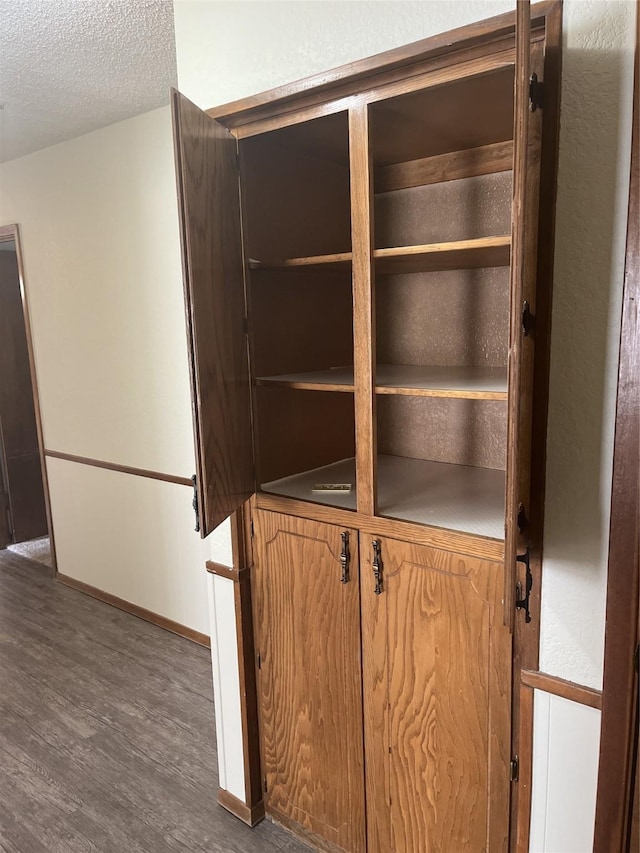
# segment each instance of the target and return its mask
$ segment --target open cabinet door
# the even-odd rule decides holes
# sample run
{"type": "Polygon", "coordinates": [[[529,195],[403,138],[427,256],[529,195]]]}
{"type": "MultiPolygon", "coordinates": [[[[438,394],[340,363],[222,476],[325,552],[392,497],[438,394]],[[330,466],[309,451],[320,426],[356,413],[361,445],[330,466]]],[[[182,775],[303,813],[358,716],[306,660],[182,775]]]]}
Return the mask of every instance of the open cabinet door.
{"type": "Polygon", "coordinates": [[[535,108],[536,88],[531,78],[532,70],[530,0],[516,0],[516,55],[514,93],[514,131],[509,353],[508,360],[508,408],[505,521],[505,583],[504,622],[513,630],[517,601],[527,598],[527,604],[522,604],[528,621],[528,591],[532,579],[528,568],[529,544],[526,538],[531,438],[531,408],[536,262],[535,235],[538,205],[531,193],[536,193],[539,158],[539,134],[534,133],[538,122],[531,121],[535,108]],[[525,572],[518,587],[518,558],[525,572]]]}
{"type": "Polygon", "coordinates": [[[245,302],[237,143],[226,128],[208,116],[174,89],[172,93],[172,106],[187,329],[189,350],[197,472],[197,496],[201,535],[205,536],[243,504],[255,491],[245,302]]]}

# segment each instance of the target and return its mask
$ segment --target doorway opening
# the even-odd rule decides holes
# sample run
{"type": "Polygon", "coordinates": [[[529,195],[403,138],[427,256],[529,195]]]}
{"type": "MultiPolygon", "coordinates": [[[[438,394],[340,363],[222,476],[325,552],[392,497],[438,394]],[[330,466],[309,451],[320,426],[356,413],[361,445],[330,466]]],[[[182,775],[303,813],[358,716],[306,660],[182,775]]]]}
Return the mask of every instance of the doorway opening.
{"type": "Polygon", "coordinates": [[[41,420],[27,300],[25,289],[19,230],[17,225],[0,227],[0,549],[9,548],[30,559],[49,566],[55,572],[55,554],[53,544],[47,479],[44,459],[41,420]]]}

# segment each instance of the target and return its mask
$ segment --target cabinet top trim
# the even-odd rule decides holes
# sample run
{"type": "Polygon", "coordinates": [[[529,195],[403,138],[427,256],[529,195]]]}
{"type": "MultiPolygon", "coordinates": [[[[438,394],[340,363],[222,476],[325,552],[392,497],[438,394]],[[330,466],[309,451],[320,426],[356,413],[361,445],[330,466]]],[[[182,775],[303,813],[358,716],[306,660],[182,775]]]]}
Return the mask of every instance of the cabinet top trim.
{"type": "MultiPolygon", "coordinates": [[[[396,72],[404,67],[408,68],[421,60],[430,60],[443,55],[493,42],[513,36],[515,29],[515,12],[509,12],[442,33],[360,60],[283,85],[267,91],[212,108],[206,111],[209,116],[220,121],[229,128],[234,128],[258,119],[295,109],[303,98],[307,106],[309,98],[317,103],[333,98],[338,90],[346,84],[364,80],[375,75],[396,72]]],[[[545,28],[548,17],[561,14],[563,0],[544,0],[531,7],[531,31],[537,35],[545,28]]]]}

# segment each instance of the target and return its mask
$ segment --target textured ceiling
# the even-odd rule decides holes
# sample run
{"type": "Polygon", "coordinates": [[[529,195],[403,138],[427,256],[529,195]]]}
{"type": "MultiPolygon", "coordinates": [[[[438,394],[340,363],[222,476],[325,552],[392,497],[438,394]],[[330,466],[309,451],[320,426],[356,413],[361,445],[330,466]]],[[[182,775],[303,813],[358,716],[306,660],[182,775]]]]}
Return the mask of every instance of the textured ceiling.
{"type": "Polygon", "coordinates": [[[172,0],[0,0],[0,105],[0,161],[9,160],[169,103],[169,89],[177,81],[172,0]]]}

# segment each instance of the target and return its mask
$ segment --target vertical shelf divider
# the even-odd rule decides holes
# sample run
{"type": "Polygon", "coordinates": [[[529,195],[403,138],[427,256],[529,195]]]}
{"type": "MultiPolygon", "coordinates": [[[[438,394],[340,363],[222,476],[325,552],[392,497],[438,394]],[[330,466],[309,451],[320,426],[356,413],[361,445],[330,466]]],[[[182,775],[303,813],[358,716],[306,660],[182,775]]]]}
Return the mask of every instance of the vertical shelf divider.
{"type": "Polygon", "coordinates": [[[353,302],[354,304],[354,392],[356,435],[357,510],[361,513],[373,516],[376,512],[377,486],[376,479],[376,422],[375,365],[376,353],[375,330],[375,298],[373,256],[373,176],[370,140],[369,108],[366,103],[349,110],[349,131],[351,194],[353,302]]]}

